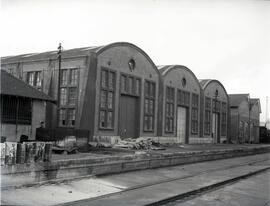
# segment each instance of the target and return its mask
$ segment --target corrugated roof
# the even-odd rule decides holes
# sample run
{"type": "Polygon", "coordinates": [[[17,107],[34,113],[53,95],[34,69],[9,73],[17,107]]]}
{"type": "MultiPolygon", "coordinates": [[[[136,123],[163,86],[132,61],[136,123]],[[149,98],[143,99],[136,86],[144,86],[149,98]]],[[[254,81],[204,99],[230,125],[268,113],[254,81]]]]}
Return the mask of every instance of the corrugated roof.
{"type": "MultiPolygon", "coordinates": [[[[58,51],[56,50],[52,50],[54,51],[50,51],[38,53],[33,53],[17,55],[13,56],[1,57],[1,63],[3,64],[15,62],[14,63],[21,61],[28,61],[42,59],[55,59],[59,56],[57,55],[58,51]]],[[[99,49],[103,47],[103,46],[98,47],[94,46],[90,46],[92,47],[84,47],[71,49],[65,50],[62,51],[62,58],[66,58],[76,56],[81,56],[88,55],[90,51],[95,52],[99,49]]]]}
{"type": "Polygon", "coordinates": [[[1,70],[1,94],[14,96],[27,97],[29,98],[43,100],[52,102],[56,102],[54,99],[44,93],[39,91],[33,87],[29,85],[23,81],[17,78],[3,70],[1,70]]]}
{"type": "Polygon", "coordinates": [[[249,95],[249,94],[229,94],[230,104],[231,107],[238,107],[241,103],[242,102],[246,100],[247,101],[248,101],[249,95]]]}

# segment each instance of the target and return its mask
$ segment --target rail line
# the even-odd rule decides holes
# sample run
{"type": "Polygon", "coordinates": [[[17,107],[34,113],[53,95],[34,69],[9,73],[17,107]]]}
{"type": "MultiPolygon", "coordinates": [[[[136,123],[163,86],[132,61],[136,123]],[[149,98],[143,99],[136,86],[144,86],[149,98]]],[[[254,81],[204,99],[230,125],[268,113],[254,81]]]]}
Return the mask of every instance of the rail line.
{"type": "MultiPolygon", "coordinates": [[[[78,204],[83,202],[86,200],[89,202],[105,198],[119,194],[121,195],[121,194],[144,188],[145,188],[157,185],[174,181],[179,180],[181,180],[194,177],[211,172],[213,172],[231,169],[246,166],[251,166],[260,163],[269,161],[269,158],[265,158],[261,160],[255,160],[249,161],[235,165],[226,166],[213,169],[206,170],[198,172],[196,172],[190,175],[181,176],[181,177],[168,178],[164,180],[156,181],[150,182],[152,183],[141,184],[136,186],[130,187],[121,191],[103,195],[82,200],[78,200],[73,202],[68,202],[60,205],[72,205],[78,203],[78,204]]],[[[213,184],[215,185],[208,186],[203,189],[193,191],[182,195],[178,195],[171,198],[165,199],[161,201],[155,203],[147,204],[150,205],[160,205],[165,204],[172,201],[178,200],[182,198],[185,198],[189,196],[215,188],[219,187],[223,185],[228,184],[231,182],[235,182],[236,181],[258,173],[270,169],[270,164],[269,167],[262,169],[251,174],[244,175],[239,178],[234,178],[221,183],[213,184]]]]}

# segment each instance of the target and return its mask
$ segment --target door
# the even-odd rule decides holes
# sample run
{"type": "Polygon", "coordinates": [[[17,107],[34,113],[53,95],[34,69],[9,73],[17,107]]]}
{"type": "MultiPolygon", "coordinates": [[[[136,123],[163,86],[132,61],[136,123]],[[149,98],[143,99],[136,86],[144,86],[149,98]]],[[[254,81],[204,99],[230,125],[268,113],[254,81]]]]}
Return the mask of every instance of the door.
{"type": "Polygon", "coordinates": [[[180,143],[185,143],[186,135],[186,131],[187,115],[187,109],[184,107],[178,107],[177,110],[177,142],[180,143]]]}
{"type": "Polygon", "coordinates": [[[137,138],[139,135],[139,108],[138,106],[139,98],[125,95],[121,95],[120,100],[120,104],[119,123],[119,134],[121,138],[137,138]]]}
{"type": "Polygon", "coordinates": [[[219,127],[219,123],[218,114],[217,113],[213,113],[212,116],[212,131],[213,143],[218,143],[218,133],[219,129],[218,125],[219,127]]]}

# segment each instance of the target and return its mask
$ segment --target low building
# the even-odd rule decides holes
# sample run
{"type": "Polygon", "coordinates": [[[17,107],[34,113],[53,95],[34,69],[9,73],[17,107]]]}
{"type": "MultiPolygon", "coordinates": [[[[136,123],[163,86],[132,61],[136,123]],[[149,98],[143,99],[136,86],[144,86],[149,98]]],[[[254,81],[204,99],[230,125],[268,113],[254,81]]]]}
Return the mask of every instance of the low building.
{"type": "Polygon", "coordinates": [[[201,116],[203,119],[200,126],[201,128],[201,136],[203,136],[204,142],[213,143],[221,143],[229,141],[228,138],[228,126],[229,120],[228,116],[229,112],[229,98],[225,88],[218,80],[207,79],[203,80],[199,80],[203,91],[201,109],[201,116]]]}
{"type": "Polygon", "coordinates": [[[160,84],[160,88],[159,121],[159,132],[158,136],[160,141],[162,137],[163,138],[162,142],[183,143],[196,143],[200,142],[199,133],[200,115],[200,109],[201,89],[199,81],[191,70],[184,66],[178,65],[167,65],[165,66],[160,66],[158,67],[162,77],[160,84]]]}
{"type": "Polygon", "coordinates": [[[46,111],[46,102],[54,103],[55,100],[15,77],[3,70],[1,70],[1,136],[6,137],[6,141],[15,142],[20,141],[20,137],[23,135],[27,136],[31,140],[35,139],[36,135],[36,128],[40,127],[41,122],[45,123],[46,111]]]}
{"type": "Polygon", "coordinates": [[[260,103],[259,99],[252,99],[249,94],[231,94],[229,95],[230,101],[230,131],[231,141],[234,143],[258,143],[259,141],[259,118],[261,111],[260,103]]]}

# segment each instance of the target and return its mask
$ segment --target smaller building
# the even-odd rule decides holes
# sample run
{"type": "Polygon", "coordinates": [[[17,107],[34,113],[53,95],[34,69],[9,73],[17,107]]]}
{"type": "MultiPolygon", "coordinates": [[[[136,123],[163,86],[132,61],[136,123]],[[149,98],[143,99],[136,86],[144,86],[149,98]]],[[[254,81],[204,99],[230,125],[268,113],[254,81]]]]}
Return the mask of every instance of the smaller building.
{"type": "Polygon", "coordinates": [[[201,115],[203,119],[200,126],[201,128],[201,136],[203,136],[204,142],[211,143],[222,143],[228,140],[228,126],[229,102],[229,98],[225,88],[218,80],[207,79],[203,80],[199,80],[203,91],[201,109],[201,115]]]}
{"type": "Polygon", "coordinates": [[[231,142],[236,143],[258,143],[259,141],[259,118],[261,111],[260,103],[259,99],[252,99],[249,94],[231,94],[229,95],[230,101],[230,132],[231,142]]]}
{"type": "Polygon", "coordinates": [[[6,137],[6,141],[14,142],[19,141],[22,135],[28,136],[29,139],[35,139],[36,133],[36,128],[41,126],[41,122],[45,123],[45,114],[46,102],[56,102],[52,98],[45,94],[41,92],[17,78],[3,70],[1,70],[1,136],[6,137]]]}
{"type": "Polygon", "coordinates": [[[159,141],[163,138],[162,142],[177,143],[199,143],[201,138],[199,136],[200,109],[201,89],[200,84],[197,78],[191,70],[184,66],[178,65],[167,65],[165,66],[160,66],[158,67],[162,77],[160,82],[160,86],[159,117],[159,122],[158,131],[159,141]]]}

